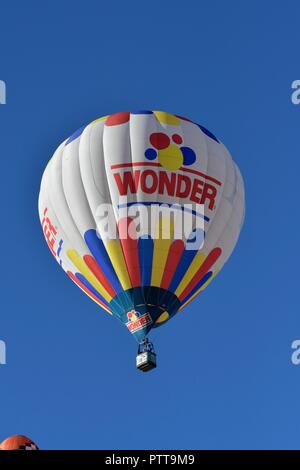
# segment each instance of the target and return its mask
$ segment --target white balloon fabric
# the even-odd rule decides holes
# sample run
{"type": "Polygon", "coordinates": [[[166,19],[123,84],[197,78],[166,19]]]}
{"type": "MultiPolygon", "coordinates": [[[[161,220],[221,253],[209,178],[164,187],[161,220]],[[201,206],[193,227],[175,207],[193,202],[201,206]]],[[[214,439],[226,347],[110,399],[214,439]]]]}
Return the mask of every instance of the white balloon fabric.
{"type": "Polygon", "coordinates": [[[140,343],[150,330],[167,322],[203,291],[220,270],[230,255],[237,241],[244,218],[244,187],[240,172],[224,145],[208,130],[186,118],[160,111],[119,112],[97,119],[79,130],[59,146],[46,168],[42,179],[39,200],[39,214],[45,237],[52,254],[74,282],[102,308],[122,321],[140,343]]]}

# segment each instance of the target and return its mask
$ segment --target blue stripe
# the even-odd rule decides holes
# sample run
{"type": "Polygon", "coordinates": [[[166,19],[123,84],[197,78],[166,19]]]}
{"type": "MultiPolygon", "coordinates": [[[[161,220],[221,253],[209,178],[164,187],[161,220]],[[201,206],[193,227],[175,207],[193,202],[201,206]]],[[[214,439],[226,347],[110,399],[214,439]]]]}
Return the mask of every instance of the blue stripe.
{"type": "Polygon", "coordinates": [[[176,269],[169,287],[169,291],[175,292],[179,284],[183,278],[194,258],[201,248],[204,242],[205,234],[202,229],[198,228],[193,230],[190,234],[186,242],[185,249],[183,253],[176,269]],[[188,249],[190,243],[194,244],[194,249],[188,249]]]}
{"type": "Polygon", "coordinates": [[[172,292],[175,292],[179,284],[183,278],[187,270],[191,264],[194,258],[198,252],[198,250],[185,250],[182,255],[171,282],[171,283],[168,289],[172,292]]]}
{"type": "Polygon", "coordinates": [[[139,115],[149,115],[153,114],[153,111],[147,110],[141,110],[137,111],[131,111],[130,114],[139,115]]]}
{"type": "Polygon", "coordinates": [[[205,220],[205,221],[209,221],[210,219],[206,216],[191,209],[185,208],[185,207],[178,204],[170,204],[163,202],[151,202],[147,201],[145,202],[133,202],[121,204],[118,205],[118,208],[122,208],[129,207],[135,205],[143,205],[147,206],[156,205],[165,205],[172,208],[180,210],[184,212],[185,211],[190,213],[205,220]]]}
{"type": "Polygon", "coordinates": [[[123,289],[114,269],[102,240],[97,236],[96,230],[90,229],[84,233],[84,238],[87,245],[102,271],[109,282],[116,292],[117,293],[123,290],[123,289]]]}
{"type": "Polygon", "coordinates": [[[211,132],[203,126],[199,124],[195,123],[202,131],[205,134],[209,137],[214,140],[218,143],[220,143],[219,141],[212,132],[211,132]]]}
{"type": "Polygon", "coordinates": [[[83,126],[77,130],[70,136],[65,145],[67,145],[73,141],[81,135],[84,130],[86,126],[83,126]]]}
{"type": "Polygon", "coordinates": [[[138,243],[138,253],[140,264],[140,268],[142,280],[142,286],[150,286],[151,284],[152,266],[154,243],[151,237],[146,236],[139,238],[138,243]]]}
{"type": "Polygon", "coordinates": [[[75,275],[80,282],[86,286],[89,291],[90,291],[100,300],[106,305],[108,306],[108,303],[99,293],[89,282],[81,273],[76,273],[75,275]]]}
{"type": "Polygon", "coordinates": [[[183,304],[191,298],[197,291],[198,290],[210,279],[213,273],[212,271],[208,271],[198,283],[187,296],[182,300],[181,305],[183,304]]]}

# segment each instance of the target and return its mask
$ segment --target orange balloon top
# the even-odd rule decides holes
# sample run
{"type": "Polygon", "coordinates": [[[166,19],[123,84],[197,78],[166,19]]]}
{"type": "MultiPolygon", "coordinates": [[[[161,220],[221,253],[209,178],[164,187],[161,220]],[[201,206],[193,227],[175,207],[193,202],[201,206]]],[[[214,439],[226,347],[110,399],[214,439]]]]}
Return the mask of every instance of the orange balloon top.
{"type": "Polygon", "coordinates": [[[13,435],[4,440],[0,445],[0,450],[39,450],[38,446],[30,439],[25,436],[21,435],[13,435]]]}

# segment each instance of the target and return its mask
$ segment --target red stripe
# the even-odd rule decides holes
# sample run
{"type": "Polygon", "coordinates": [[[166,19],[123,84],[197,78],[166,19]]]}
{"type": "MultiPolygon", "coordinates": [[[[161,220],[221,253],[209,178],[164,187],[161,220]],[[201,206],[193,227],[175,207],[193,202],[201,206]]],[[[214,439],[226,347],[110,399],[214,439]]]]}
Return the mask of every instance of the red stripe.
{"type": "Polygon", "coordinates": [[[72,279],[74,283],[75,283],[85,292],[97,303],[107,310],[107,305],[106,305],[98,298],[83,284],[81,282],[72,272],[68,271],[67,272],[68,276],[72,279]]]}
{"type": "Polygon", "coordinates": [[[177,117],[185,121],[187,121],[193,123],[193,121],[188,118],[178,115],[174,115],[177,117]]]}
{"type": "Polygon", "coordinates": [[[90,255],[85,255],[84,254],[83,259],[85,263],[99,281],[106,291],[113,297],[116,295],[116,292],[108,281],[103,272],[99,266],[94,258],[90,255]]]}
{"type": "Polygon", "coordinates": [[[128,163],[124,163],[111,165],[111,170],[116,169],[129,167],[140,166],[149,166],[160,167],[162,166],[158,163],[152,162],[132,162],[128,163]]]}
{"type": "Polygon", "coordinates": [[[208,255],[203,263],[191,281],[179,297],[180,302],[181,301],[186,297],[187,297],[194,287],[199,283],[202,278],[210,269],[216,261],[220,256],[222,252],[221,248],[214,248],[208,255]]]}
{"type": "MultiPolygon", "coordinates": [[[[126,163],[111,165],[111,170],[119,169],[124,168],[140,166],[159,167],[163,168],[161,164],[153,162],[132,162],[130,163],[126,163]]],[[[189,173],[195,174],[204,178],[204,179],[209,180],[220,186],[223,184],[218,180],[214,178],[196,170],[187,168],[185,167],[178,168],[182,171],[189,173]]]]}
{"type": "Polygon", "coordinates": [[[131,281],[132,287],[136,287],[141,285],[140,265],[139,261],[138,250],[138,241],[136,235],[135,227],[133,219],[129,218],[122,218],[118,223],[118,227],[120,240],[129,276],[131,281]]]}
{"type": "Polygon", "coordinates": [[[181,167],[180,170],[190,173],[195,174],[199,176],[201,176],[208,180],[209,180],[220,186],[222,185],[222,183],[216,179],[212,177],[198,171],[193,169],[189,169],[184,167],[181,167]]]}
{"type": "Polygon", "coordinates": [[[160,287],[167,290],[169,286],[181,257],[184,250],[184,242],[181,240],[176,240],[172,242],[168,255],[160,287]]]}

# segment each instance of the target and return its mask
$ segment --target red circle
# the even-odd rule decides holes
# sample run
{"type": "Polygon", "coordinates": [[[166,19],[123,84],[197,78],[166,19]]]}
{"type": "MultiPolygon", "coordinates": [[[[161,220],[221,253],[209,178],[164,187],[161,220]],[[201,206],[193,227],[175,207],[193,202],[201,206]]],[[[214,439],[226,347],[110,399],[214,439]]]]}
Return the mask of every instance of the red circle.
{"type": "Polygon", "coordinates": [[[152,133],[150,136],[150,142],[153,147],[158,150],[164,149],[168,147],[170,143],[170,139],[169,138],[166,134],[162,133],[152,133]]]}
{"type": "Polygon", "coordinates": [[[177,134],[173,134],[172,138],[175,143],[179,145],[182,144],[183,140],[181,136],[177,134]]]}

